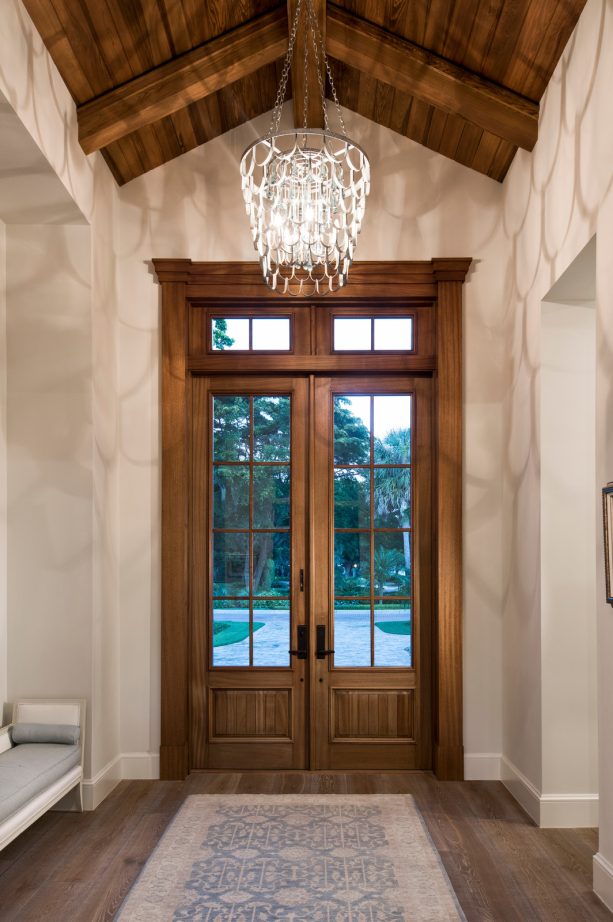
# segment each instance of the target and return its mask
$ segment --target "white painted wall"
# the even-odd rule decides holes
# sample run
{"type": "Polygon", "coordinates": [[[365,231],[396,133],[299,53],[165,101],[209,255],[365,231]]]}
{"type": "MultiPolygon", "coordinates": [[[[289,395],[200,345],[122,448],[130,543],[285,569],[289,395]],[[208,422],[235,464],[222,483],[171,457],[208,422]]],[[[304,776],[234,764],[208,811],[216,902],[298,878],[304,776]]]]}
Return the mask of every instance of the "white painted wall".
{"type": "MultiPolygon", "coordinates": [[[[88,719],[91,753],[89,770],[95,782],[86,784],[85,797],[90,807],[113,786],[120,774],[119,635],[118,579],[119,563],[118,464],[117,322],[118,298],[116,263],[116,186],[100,154],[86,157],[79,146],[75,105],[20,0],[4,0],[0,6],[0,93],[20,122],[23,132],[38,151],[29,150],[15,174],[11,175],[10,149],[20,133],[4,133],[0,169],[0,214],[4,207],[11,223],[24,223],[74,221],[75,209],[90,226],[91,243],[82,271],[91,277],[91,298],[90,377],[92,438],[90,499],[92,528],[90,621],[87,645],[80,650],[79,659],[90,663],[91,703],[88,719]],[[59,179],[65,195],[49,194],[50,186],[40,187],[41,171],[59,179]],[[17,184],[22,195],[13,195],[17,184]]],[[[26,644],[28,627],[13,620],[19,645],[26,644]]],[[[57,563],[57,549],[50,546],[48,563],[51,568],[57,563]]],[[[11,114],[4,106],[0,106],[0,118],[11,114]]],[[[8,697],[16,693],[9,684],[8,697]]]]}
{"type": "Polygon", "coordinates": [[[7,697],[7,540],[7,478],[6,469],[7,455],[6,402],[6,230],[4,222],[0,220],[0,724],[2,720],[2,709],[7,697]]]}
{"type": "Polygon", "coordinates": [[[41,226],[13,225],[7,228],[7,277],[6,300],[7,331],[8,609],[8,686],[12,696],[87,697],[91,705],[92,657],[92,375],[90,271],[90,229],[86,226],[41,226]]]}
{"type": "MultiPolygon", "coordinates": [[[[596,288],[596,334],[597,344],[596,391],[596,482],[602,484],[613,477],[613,317],[613,263],[610,258],[613,247],[613,124],[610,117],[610,98],[613,81],[613,6],[609,0],[588,0],[578,25],[560,61],[541,104],[539,140],[532,154],[518,153],[504,185],[504,229],[511,261],[505,310],[504,401],[504,623],[503,627],[504,671],[503,721],[505,758],[538,793],[543,790],[541,723],[542,652],[541,647],[539,394],[541,300],[589,240],[597,233],[596,288]]],[[[613,619],[604,599],[602,537],[597,527],[597,609],[600,809],[600,856],[595,866],[597,892],[613,907],[613,730],[609,715],[613,692],[613,619]]]]}
{"type": "MultiPolygon", "coordinates": [[[[472,256],[476,260],[465,287],[465,737],[469,776],[498,775],[501,746],[501,628],[502,582],[500,501],[502,376],[501,305],[504,299],[505,264],[500,221],[502,191],[500,185],[350,112],[344,113],[349,133],[367,149],[373,167],[372,190],[357,255],[361,259],[428,259],[434,256],[472,256]]],[[[159,291],[150,269],[150,257],[189,257],[200,260],[254,259],[240,188],[238,164],[243,149],[269,125],[267,115],[215,140],[128,184],[120,190],[120,274],[121,310],[119,334],[121,389],[120,466],[122,751],[156,752],[159,742],[160,525],[159,472],[159,291]]]]}
{"type": "Polygon", "coordinates": [[[542,303],[540,399],[541,482],[541,632],[542,654],[542,788],[544,795],[593,794],[594,815],[590,825],[597,825],[598,759],[597,730],[596,647],[596,471],[595,450],[596,316],[595,302],[566,303],[546,303],[542,303]]]}

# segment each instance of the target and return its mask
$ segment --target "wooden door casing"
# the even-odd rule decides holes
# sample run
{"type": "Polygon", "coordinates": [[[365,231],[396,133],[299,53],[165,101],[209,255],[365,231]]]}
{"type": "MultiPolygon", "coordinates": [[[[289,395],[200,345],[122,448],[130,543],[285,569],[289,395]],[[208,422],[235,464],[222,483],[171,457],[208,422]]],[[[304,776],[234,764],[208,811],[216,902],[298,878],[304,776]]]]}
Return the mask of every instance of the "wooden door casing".
{"type": "Polygon", "coordinates": [[[153,259],[153,264],[161,289],[161,408],[162,461],[161,480],[162,550],[161,583],[161,719],[160,776],[164,779],[183,779],[194,766],[191,749],[193,709],[190,703],[191,617],[193,602],[190,593],[191,551],[189,544],[191,440],[188,423],[192,378],[213,373],[234,376],[263,370],[261,355],[214,356],[206,353],[195,333],[207,305],[216,310],[224,305],[242,303],[270,313],[299,311],[307,337],[293,356],[266,356],[266,374],[333,374],[352,372],[432,376],[434,449],[432,473],[435,502],[435,534],[433,538],[433,706],[432,723],[434,772],[441,781],[463,779],[462,614],[462,286],[472,261],[468,258],[436,258],[428,261],[398,262],[356,262],[352,268],[351,284],[330,299],[313,299],[307,303],[283,298],[263,286],[258,262],[194,262],[189,259],[153,259]],[[326,355],[321,334],[335,306],[354,304],[369,307],[395,303],[416,312],[422,332],[412,355],[326,355]]]}

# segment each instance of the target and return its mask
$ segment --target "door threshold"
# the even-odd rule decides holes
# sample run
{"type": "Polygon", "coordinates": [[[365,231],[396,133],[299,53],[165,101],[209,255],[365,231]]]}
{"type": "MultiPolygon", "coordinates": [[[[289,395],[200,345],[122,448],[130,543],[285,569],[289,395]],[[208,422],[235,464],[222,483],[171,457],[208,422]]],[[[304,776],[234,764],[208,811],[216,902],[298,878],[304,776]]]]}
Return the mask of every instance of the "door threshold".
{"type": "Polygon", "coordinates": [[[260,769],[238,768],[211,768],[209,769],[190,769],[189,774],[262,774],[285,775],[289,774],[326,775],[404,775],[408,774],[421,775],[433,775],[433,769],[313,769],[260,769]]]}

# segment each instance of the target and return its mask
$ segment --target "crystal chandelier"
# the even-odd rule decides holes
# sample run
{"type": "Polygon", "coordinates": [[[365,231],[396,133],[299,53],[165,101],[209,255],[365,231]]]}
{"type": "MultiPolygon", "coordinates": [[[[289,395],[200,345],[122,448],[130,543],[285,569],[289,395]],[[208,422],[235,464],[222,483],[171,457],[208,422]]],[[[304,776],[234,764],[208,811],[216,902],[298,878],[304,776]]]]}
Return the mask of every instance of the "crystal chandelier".
{"type": "Polygon", "coordinates": [[[347,138],[337,94],[311,0],[298,0],[268,135],[257,140],[248,147],[241,160],[242,189],[253,238],[266,284],[280,293],[301,296],[321,295],[337,290],[346,284],[371,182],[369,160],[361,147],[347,138]],[[298,27],[303,14],[306,18],[304,70],[305,74],[304,127],[288,131],[278,131],[298,27]],[[307,127],[309,43],[318,77],[324,129],[315,129],[307,127]],[[341,129],[340,134],[330,131],[321,65],[323,60],[341,129]]]}

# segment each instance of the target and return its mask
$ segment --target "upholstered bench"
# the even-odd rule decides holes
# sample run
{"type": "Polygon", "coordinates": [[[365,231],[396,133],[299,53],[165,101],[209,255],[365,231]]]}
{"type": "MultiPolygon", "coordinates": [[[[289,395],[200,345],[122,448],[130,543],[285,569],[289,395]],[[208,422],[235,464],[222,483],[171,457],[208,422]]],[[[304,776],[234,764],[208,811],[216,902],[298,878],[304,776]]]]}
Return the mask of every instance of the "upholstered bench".
{"type": "Polygon", "coordinates": [[[85,701],[81,699],[60,700],[22,699],[14,703],[12,725],[0,729],[0,850],[55,804],[60,809],[82,809],[81,786],[83,774],[83,741],[85,725],[85,701]]]}

